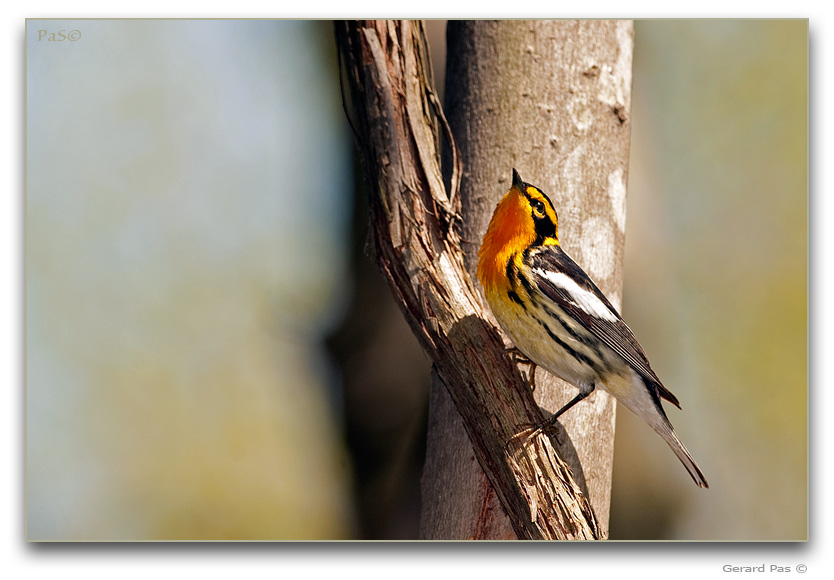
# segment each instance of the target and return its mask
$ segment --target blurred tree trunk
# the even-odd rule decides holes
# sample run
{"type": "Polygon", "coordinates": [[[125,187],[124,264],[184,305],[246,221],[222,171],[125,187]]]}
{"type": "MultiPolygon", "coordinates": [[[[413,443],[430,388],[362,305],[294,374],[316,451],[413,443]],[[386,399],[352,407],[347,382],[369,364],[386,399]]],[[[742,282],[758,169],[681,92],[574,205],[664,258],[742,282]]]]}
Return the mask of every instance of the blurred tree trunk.
{"type": "Polygon", "coordinates": [[[346,112],[354,130],[368,185],[370,217],[370,248],[415,335],[434,363],[434,375],[447,386],[471,442],[475,457],[495,491],[517,537],[532,539],[599,539],[600,530],[592,508],[546,433],[537,434],[526,443],[510,441],[522,424],[539,422],[544,418],[518,368],[508,357],[498,329],[488,322],[489,317],[466,270],[457,228],[460,218],[459,165],[453,140],[434,89],[422,23],[403,21],[353,21],[336,23],[336,35],[343,75],[346,112]],[[439,154],[441,136],[451,145],[453,170],[449,186],[444,185],[439,154]]]}
{"type": "MultiPolygon", "coordinates": [[[[446,111],[463,160],[462,195],[462,229],[466,268],[474,280],[478,249],[495,205],[510,187],[512,167],[518,168],[522,178],[547,192],[559,213],[560,241],[564,249],[582,266],[616,307],[620,308],[630,127],[629,123],[633,29],[631,21],[450,21],[447,32],[446,111]]],[[[423,477],[422,537],[450,539],[507,539],[517,537],[474,453],[460,416],[442,383],[435,374],[431,390],[427,459],[423,477]]],[[[613,455],[615,403],[607,393],[597,390],[589,399],[569,411],[559,421],[566,431],[559,436],[561,456],[568,462],[579,485],[590,498],[604,536],[607,537],[613,455]]],[[[556,411],[576,393],[576,389],[537,369],[535,401],[550,413],[556,411]]]]}

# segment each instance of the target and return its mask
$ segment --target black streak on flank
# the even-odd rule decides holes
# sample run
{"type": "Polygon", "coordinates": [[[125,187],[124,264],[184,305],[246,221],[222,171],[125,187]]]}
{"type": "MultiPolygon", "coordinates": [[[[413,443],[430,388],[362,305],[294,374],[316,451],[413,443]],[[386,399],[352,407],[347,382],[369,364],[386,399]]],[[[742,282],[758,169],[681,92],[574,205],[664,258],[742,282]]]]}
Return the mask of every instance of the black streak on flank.
{"type": "Polygon", "coordinates": [[[507,262],[506,270],[505,271],[507,279],[509,280],[512,287],[515,287],[517,282],[516,277],[516,273],[515,268],[513,262],[514,256],[511,256],[507,262]]]}
{"type": "MultiPolygon", "coordinates": [[[[569,334],[572,339],[592,350],[599,360],[599,365],[589,357],[584,357],[585,361],[598,372],[605,370],[611,372],[613,369],[599,347],[599,343],[588,334],[580,333],[575,330],[558,314],[544,303],[539,305],[551,319],[559,323],[565,332],[569,334]]],[[[555,338],[549,327],[541,321],[539,321],[553,338],[563,347],[574,352],[578,352],[569,347],[565,342],[555,338]]],[[[572,355],[579,360],[583,360],[583,355],[572,355]]]]}
{"type": "Polygon", "coordinates": [[[577,351],[559,338],[549,327],[545,322],[537,318],[536,317],[537,322],[541,325],[550,337],[571,356],[577,360],[596,370],[597,366],[591,358],[577,351]]]}
{"type": "Polygon", "coordinates": [[[522,300],[520,298],[515,291],[511,290],[510,289],[507,293],[508,297],[513,301],[520,305],[524,310],[526,310],[526,306],[522,300]]]}
{"type": "Polygon", "coordinates": [[[515,291],[518,281],[517,273],[514,265],[513,258],[511,256],[507,263],[506,270],[506,276],[510,283],[510,288],[507,292],[508,297],[513,301],[520,305],[524,309],[526,310],[526,306],[515,291]]]}
{"type": "Polygon", "coordinates": [[[526,292],[529,299],[534,305],[538,305],[538,301],[536,299],[536,295],[531,284],[523,273],[519,278],[519,279],[526,292]]]}
{"type": "Polygon", "coordinates": [[[547,313],[549,317],[559,322],[563,329],[575,340],[595,350],[598,356],[602,359],[602,354],[597,346],[599,344],[597,340],[592,337],[592,335],[578,332],[571,327],[571,325],[567,324],[564,319],[546,304],[541,304],[540,307],[547,313]]]}

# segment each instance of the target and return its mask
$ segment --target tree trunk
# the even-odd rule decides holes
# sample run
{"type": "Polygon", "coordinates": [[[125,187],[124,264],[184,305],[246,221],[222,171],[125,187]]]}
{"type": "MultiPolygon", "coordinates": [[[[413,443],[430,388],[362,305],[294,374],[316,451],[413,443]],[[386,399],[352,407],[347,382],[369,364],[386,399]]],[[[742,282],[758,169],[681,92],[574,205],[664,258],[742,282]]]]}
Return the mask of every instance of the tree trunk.
{"type": "Polygon", "coordinates": [[[465,266],[456,227],[460,220],[459,165],[456,161],[449,189],[442,179],[439,146],[442,135],[457,153],[432,84],[423,24],[404,21],[337,22],[337,42],[344,71],[346,109],[357,140],[368,184],[371,228],[370,247],[415,335],[434,362],[435,375],[447,386],[478,460],[519,538],[540,539],[599,539],[600,529],[589,503],[554,447],[554,438],[543,432],[525,442],[511,441],[521,425],[539,422],[544,418],[517,366],[510,360],[497,329],[490,321],[465,266]]]}
{"type": "MultiPolygon", "coordinates": [[[[616,307],[620,308],[630,125],[629,121],[633,27],[630,21],[450,21],[447,32],[446,111],[462,156],[462,232],[467,270],[474,280],[479,245],[495,206],[510,187],[513,166],[518,169],[523,179],[541,188],[551,198],[559,215],[560,241],[564,249],[582,266],[616,307]]],[[[441,382],[434,379],[431,390],[428,447],[423,482],[422,537],[451,539],[474,538],[506,539],[514,536],[513,528],[480,466],[472,460],[474,452],[453,404],[441,382]]],[[[570,466],[578,484],[590,498],[604,536],[607,537],[613,455],[615,402],[607,393],[600,390],[559,418],[567,433],[560,438],[559,452],[570,466]]],[[[535,380],[535,401],[550,413],[560,409],[577,391],[538,368],[535,380]]]]}

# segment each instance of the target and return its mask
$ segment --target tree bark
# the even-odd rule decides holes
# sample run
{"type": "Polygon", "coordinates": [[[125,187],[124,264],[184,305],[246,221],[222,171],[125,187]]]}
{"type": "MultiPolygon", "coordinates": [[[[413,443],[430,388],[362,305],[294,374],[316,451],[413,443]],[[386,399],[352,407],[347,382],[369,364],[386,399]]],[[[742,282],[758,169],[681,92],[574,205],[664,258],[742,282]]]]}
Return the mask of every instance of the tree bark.
{"type": "Polygon", "coordinates": [[[448,191],[442,179],[439,146],[442,137],[456,150],[432,84],[423,24],[405,21],[337,22],[336,27],[337,42],[344,71],[346,110],[356,136],[368,183],[371,220],[370,247],[415,335],[434,362],[435,375],[447,386],[473,447],[474,454],[495,491],[517,537],[533,539],[599,539],[600,530],[590,504],[555,449],[553,438],[542,432],[527,443],[510,441],[521,425],[539,422],[544,418],[518,368],[508,356],[497,328],[491,323],[465,267],[456,226],[460,221],[459,162],[455,162],[448,191]]]}
{"type": "MultiPolygon", "coordinates": [[[[467,270],[474,279],[479,244],[496,204],[509,188],[513,166],[525,180],[547,192],[559,214],[560,244],[588,273],[618,309],[621,302],[626,190],[630,131],[629,123],[633,27],[630,21],[450,21],[447,32],[446,109],[465,167],[462,180],[462,232],[467,270]]],[[[432,381],[427,459],[424,475],[424,496],[422,532],[425,537],[505,539],[513,536],[513,529],[478,463],[472,461],[473,451],[452,402],[439,380],[432,381]]],[[[599,390],[559,419],[565,431],[558,447],[583,491],[590,499],[604,536],[607,537],[613,455],[615,403],[608,394],[599,390]]],[[[535,401],[550,413],[556,411],[576,393],[576,389],[538,369],[535,380],[535,401]]]]}

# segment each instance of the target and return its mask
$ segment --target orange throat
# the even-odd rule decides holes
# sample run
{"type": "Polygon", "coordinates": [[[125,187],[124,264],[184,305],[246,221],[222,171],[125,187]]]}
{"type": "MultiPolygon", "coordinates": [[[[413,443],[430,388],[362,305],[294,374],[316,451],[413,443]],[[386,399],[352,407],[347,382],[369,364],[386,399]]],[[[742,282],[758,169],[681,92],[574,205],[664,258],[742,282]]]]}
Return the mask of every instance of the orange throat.
{"type": "Polygon", "coordinates": [[[479,253],[479,261],[477,271],[477,275],[486,293],[504,289],[508,282],[505,272],[509,261],[516,253],[522,251],[534,241],[536,236],[535,231],[529,227],[523,227],[530,220],[518,199],[518,194],[511,190],[497,206],[484,237],[479,253]]]}

